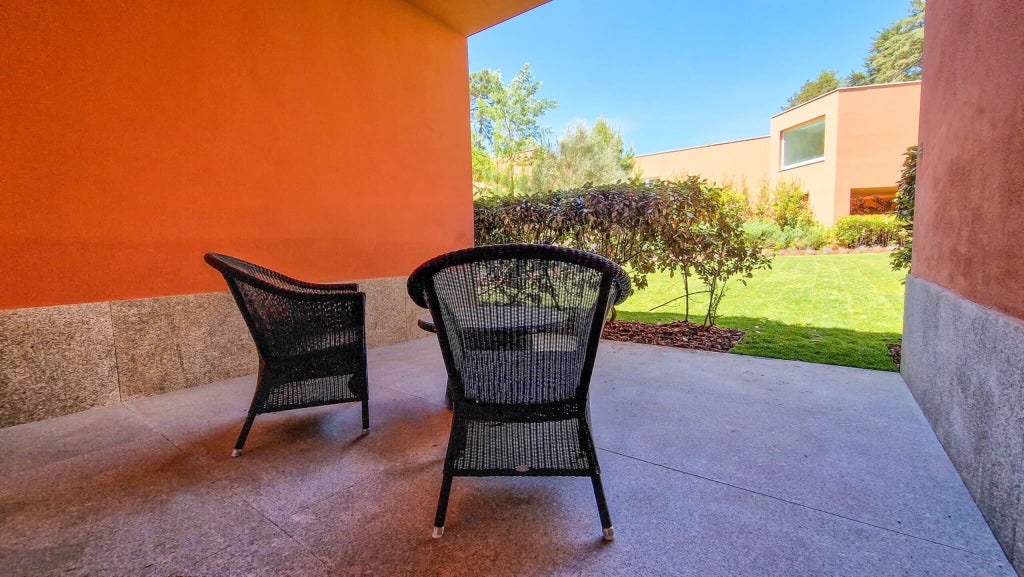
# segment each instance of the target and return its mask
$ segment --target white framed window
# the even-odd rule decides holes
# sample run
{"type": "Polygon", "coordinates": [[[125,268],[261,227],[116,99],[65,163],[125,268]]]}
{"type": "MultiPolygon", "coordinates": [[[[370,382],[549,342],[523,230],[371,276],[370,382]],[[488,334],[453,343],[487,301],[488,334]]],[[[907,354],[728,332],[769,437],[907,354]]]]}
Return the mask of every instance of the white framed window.
{"type": "Polygon", "coordinates": [[[824,159],[825,123],[825,117],[819,118],[783,131],[781,135],[781,168],[785,169],[812,163],[824,159]]]}

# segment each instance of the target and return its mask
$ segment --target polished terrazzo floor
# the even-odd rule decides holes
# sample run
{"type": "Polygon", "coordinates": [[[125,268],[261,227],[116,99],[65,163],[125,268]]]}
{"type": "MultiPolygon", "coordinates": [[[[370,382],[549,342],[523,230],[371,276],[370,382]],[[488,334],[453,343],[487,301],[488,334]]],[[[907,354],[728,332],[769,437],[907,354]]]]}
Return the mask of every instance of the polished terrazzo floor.
{"type": "Polygon", "coordinates": [[[0,576],[100,576],[687,575],[1011,576],[1015,574],[898,374],[612,342],[602,342],[592,388],[592,418],[617,540],[604,543],[588,479],[455,479],[444,538],[430,538],[449,420],[443,393],[445,376],[436,342],[429,338],[370,350],[372,434],[361,438],[358,404],[321,407],[258,417],[242,458],[228,457],[251,397],[253,377],[236,379],[0,430],[0,576]]]}

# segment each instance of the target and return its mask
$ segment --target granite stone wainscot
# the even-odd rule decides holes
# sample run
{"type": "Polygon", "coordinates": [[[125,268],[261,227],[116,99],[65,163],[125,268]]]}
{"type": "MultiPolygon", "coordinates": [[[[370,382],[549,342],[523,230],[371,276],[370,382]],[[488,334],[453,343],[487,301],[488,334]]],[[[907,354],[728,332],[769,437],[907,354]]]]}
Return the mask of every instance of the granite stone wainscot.
{"type": "Polygon", "coordinates": [[[120,401],[114,342],[109,303],[89,303],[76,305],[42,307],[23,309],[0,310],[0,427],[54,417],[120,401]]]}
{"type": "Polygon", "coordinates": [[[910,389],[985,517],[1008,558],[1020,573],[1024,568],[1024,425],[1024,324],[1021,320],[982,306],[931,282],[909,275],[906,284],[906,301],[901,372],[910,389]]]}
{"type": "MultiPolygon", "coordinates": [[[[128,400],[256,373],[258,369],[258,356],[246,326],[230,294],[226,291],[129,300],[18,309],[0,310],[0,427],[44,419],[128,400]]],[[[427,336],[415,323],[422,312],[406,294],[406,277],[354,280],[367,295],[367,341],[369,347],[383,346],[427,336]]]]}

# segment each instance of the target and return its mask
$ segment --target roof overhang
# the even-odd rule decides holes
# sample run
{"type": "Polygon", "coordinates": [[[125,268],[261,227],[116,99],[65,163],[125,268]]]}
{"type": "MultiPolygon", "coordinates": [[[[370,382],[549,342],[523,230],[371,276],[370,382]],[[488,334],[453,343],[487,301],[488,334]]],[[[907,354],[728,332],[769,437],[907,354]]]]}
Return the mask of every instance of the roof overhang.
{"type": "Polygon", "coordinates": [[[415,6],[459,32],[467,36],[471,35],[546,3],[551,0],[405,0],[410,4],[415,6]]]}

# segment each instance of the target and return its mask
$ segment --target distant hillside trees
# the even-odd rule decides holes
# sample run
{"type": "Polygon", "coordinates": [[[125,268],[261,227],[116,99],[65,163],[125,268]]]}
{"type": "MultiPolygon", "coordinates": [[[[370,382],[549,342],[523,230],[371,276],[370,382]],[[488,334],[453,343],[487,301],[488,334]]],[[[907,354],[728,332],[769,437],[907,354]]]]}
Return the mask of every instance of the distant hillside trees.
{"type": "Polygon", "coordinates": [[[583,120],[570,127],[554,146],[549,145],[551,133],[540,124],[540,119],[547,111],[557,107],[556,101],[538,96],[542,83],[535,79],[527,62],[507,84],[503,82],[500,71],[486,70],[471,73],[469,78],[474,196],[513,196],[539,191],[574,188],[589,184],[602,184],[628,180],[634,165],[633,149],[626,150],[621,136],[605,118],[599,118],[591,128],[583,120]]]}
{"type": "Polygon", "coordinates": [[[532,173],[529,189],[536,191],[577,188],[587,184],[599,185],[628,180],[634,165],[634,152],[632,148],[626,150],[620,133],[613,129],[606,119],[600,117],[591,129],[581,120],[569,128],[553,149],[540,152],[532,173]]]}
{"type": "Polygon", "coordinates": [[[829,92],[844,85],[843,81],[837,75],[836,70],[822,70],[817,79],[806,81],[799,90],[787,100],[787,104],[782,108],[785,110],[829,92]]]}
{"type": "Polygon", "coordinates": [[[531,166],[535,158],[534,151],[540,148],[546,131],[539,123],[539,118],[547,111],[557,107],[556,101],[536,96],[542,84],[534,78],[527,62],[507,84],[503,83],[500,71],[487,70],[471,73],[469,81],[472,133],[474,182],[480,187],[498,188],[509,194],[515,194],[525,168],[531,166]]]}

